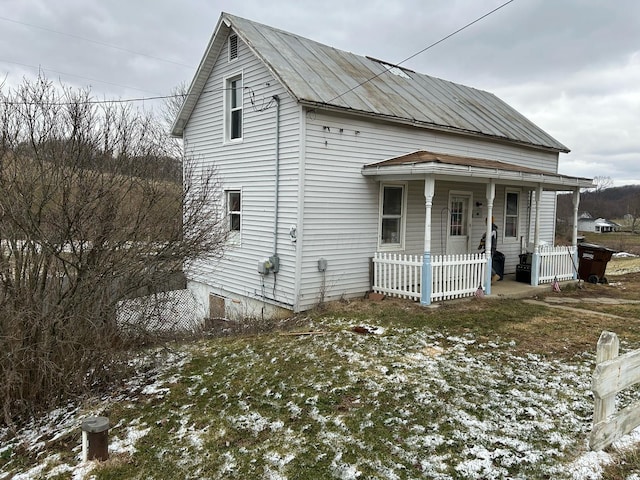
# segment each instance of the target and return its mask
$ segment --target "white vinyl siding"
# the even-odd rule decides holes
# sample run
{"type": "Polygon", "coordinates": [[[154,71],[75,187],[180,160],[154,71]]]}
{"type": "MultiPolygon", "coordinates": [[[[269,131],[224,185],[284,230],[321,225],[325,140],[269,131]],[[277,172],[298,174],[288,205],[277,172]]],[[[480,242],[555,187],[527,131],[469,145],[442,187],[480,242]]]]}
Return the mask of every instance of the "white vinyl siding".
{"type": "MultiPolygon", "coordinates": [[[[220,55],[185,129],[184,137],[188,146],[186,154],[197,160],[199,168],[203,170],[214,168],[223,190],[235,189],[242,185],[241,228],[243,241],[238,245],[232,242],[220,260],[197,262],[188,273],[190,279],[208,285],[225,296],[245,296],[255,299],[269,298],[265,301],[281,305],[292,305],[294,296],[295,244],[289,238],[289,228],[297,222],[297,182],[299,149],[299,107],[239,38],[237,60],[229,64],[226,48],[220,55]],[[257,96],[269,99],[276,95],[280,98],[280,140],[279,155],[280,161],[278,239],[278,254],[280,258],[280,270],[276,277],[272,273],[262,279],[257,270],[258,261],[272,256],[274,244],[273,231],[275,192],[275,128],[276,110],[275,105],[263,111],[243,108],[243,142],[225,142],[224,119],[225,96],[220,87],[227,79],[235,77],[241,71],[244,86],[251,87],[257,96]]],[[[256,312],[245,312],[250,316],[256,312]]],[[[226,201],[221,194],[221,202],[226,201]]]]}
{"type": "MultiPolygon", "coordinates": [[[[239,38],[238,59],[230,63],[227,50],[223,49],[184,131],[187,154],[198,160],[200,170],[215,168],[224,190],[242,187],[241,224],[242,242],[227,249],[221,261],[196,263],[188,273],[190,279],[210,286],[222,294],[241,295],[291,307],[297,298],[300,310],[312,307],[322,298],[326,301],[363,295],[369,289],[369,260],[378,248],[380,216],[380,180],[361,175],[361,166],[419,150],[425,150],[497,160],[557,172],[558,154],[488,140],[420,129],[302,109],[239,38]],[[257,270],[257,262],[272,255],[274,246],[273,230],[275,194],[275,106],[262,110],[243,105],[242,117],[242,142],[227,142],[225,127],[225,95],[219,88],[240,72],[244,87],[251,88],[257,98],[269,100],[276,94],[280,99],[279,190],[278,249],[280,272],[262,277],[257,270]],[[288,232],[292,226],[297,226],[298,242],[292,242],[288,232]],[[327,261],[326,273],[317,271],[320,257],[327,261]]],[[[422,255],[424,248],[424,181],[413,177],[382,179],[383,183],[404,183],[406,200],[403,252],[422,255]]],[[[432,211],[431,252],[437,254],[446,252],[449,190],[468,190],[475,200],[485,203],[486,184],[437,181],[432,211]]],[[[554,192],[544,192],[542,201],[541,240],[553,240],[555,209],[554,192]]],[[[505,243],[499,231],[498,249],[507,256],[507,269],[518,262],[519,242],[505,243]]],[[[473,252],[485,227],[484,214],[472,218],[470,248],[473,252]]],[[[520,199],[520,232],[526,227],[528,190],[523,189],[520,199]]],[[[504,212],[505,185],[497,185],[494,212],[504,212]]]]}
{"type": "MultiPolygon", "coordinates": [[[[310,308],[318,302],[322,276],[317,269],[317,260],[324,257],[327,261],[324,298],[328,300],[362,295],[369,289],[369,261],[378,247],[379,224],[380,180],[361,175],[361,166],[419,150],[428,150],[500,161],[557,172],[557,153],[524,148],[477,138],[456,136],[451,134],[401,126],[368,122],[360,118],[332,115],[315,111],[306,116],[306,129],[304,221],[304,250],[299,299],[301,309],[310,308]]],[[[431,253],[440,254],[446,251],[449,191],[463,189],[469,192],[486,207],[486,187],[485,183],[447,182],[437,180],[432,209],[431,253]]],[[[413,178],[401,179],[407,182],[406,226],[404,252],[411,254],[423,254],[425,215],[424,182],[413,178]]],[[[498,249],[507,255],[506,268],[514,270],[518,262],[519,242],[504,243],[499,231],[498,249]]],[[[483,212],[480,218],[472,217],[469,253],[473,253],[486,226],[483,212]]],[[[505,185],[497,185],[493,213],[504,211],[505,185]]],[[[541,224],[541,237],[553,237],[554,223],[544,220],[541,224]]]]}

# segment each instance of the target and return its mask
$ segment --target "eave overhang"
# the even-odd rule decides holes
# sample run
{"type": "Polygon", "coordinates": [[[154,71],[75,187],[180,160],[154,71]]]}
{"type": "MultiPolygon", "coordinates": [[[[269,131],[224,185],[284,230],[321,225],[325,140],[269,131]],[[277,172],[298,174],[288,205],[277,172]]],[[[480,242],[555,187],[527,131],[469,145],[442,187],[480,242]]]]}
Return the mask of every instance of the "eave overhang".
{"type": "Polygon", "coordinates": [[[434,176],[441,180],[450,181],[461,181],[475,183],[486,183],[491,180],[497,183],[535,188],[539,186],[546,190],[565,191],[572,191],[577,189],[593,187],[593,180],[587,178],[567,176],[498,161],[450,155],[445,155],[422,151],[411,154],[363,166],[361,172],[364,176],[375,177],[386,180],[399,179],[408,180],[434,176]]]}

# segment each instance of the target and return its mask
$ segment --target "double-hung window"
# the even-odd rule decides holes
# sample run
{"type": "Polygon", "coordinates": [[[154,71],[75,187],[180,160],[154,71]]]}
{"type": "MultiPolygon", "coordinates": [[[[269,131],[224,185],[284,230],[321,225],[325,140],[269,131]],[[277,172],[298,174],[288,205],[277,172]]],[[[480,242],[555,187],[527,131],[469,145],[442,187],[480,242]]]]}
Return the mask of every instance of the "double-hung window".
{"type": "Polygon", "coordinates": [[[390,248],[403,248],[404,244],[404,233],[406,202],[406,185],[402,184],[381,184],[380,203],[380,246],[390,248]]]}
{"type": "Polygon", "coordinates": [[[241,230],[242,221],[241,216],[242,216],[241,209],[241,190],[226,190],[226,206],[228,222],[228,228],[231,233],[237,232],[239,234],[241,230]]]}
{"type": "Polygon", "coordinates": [[[230,141],[241,140],[243,132],[243,84],[242,75],[237,75],[226,80],[225,90],[226,94],[225,128],[226,132],[226,139],[230,141]]]}
{"type": "Polygon", "coordinates": [[[505,217],[504,238],[518,238],[519,213],[519,192],[513,191],[507,191],[505,197],[505,217]]]}

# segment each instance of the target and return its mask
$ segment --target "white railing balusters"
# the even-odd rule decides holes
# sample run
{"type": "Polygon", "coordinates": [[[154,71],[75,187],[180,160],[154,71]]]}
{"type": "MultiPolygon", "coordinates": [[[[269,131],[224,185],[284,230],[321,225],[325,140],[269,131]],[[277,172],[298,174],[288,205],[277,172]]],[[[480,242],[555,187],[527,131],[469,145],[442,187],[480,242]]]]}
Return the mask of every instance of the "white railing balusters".
{"type": "Polygon", "coordinates": [[[551,283],[556,279],[560,281],[572,279],[576,268],[573,257],[574,247],[558,246],[540,246],[540,268],[539,283],[551,283]]]}
{"type": "MultiPolygon", "coordinates": [[[[484,274],[486,266],[486,257],[482,254],[465,254],[463,255],[442,255],[432,257],[432,301],[459,298],[474,295],[479,285],[484,285],[484,274]]],[[[373,291],[391,296],[420,300],[421,296],[422,263],[424,258],[420,255],[406,255],[394,253],[377,252],[373,258],[374,266],[374,280],[373,291]]]]}
{"type": "Polygon", "coordinates": [[[421,295],[421,286],[420,284],[423,259],[421,255],[406,255],[391,253],[377,252],[373,258],[374,266],[374,284],[373,289],[375,292],[402,298],[410,298],[415,300],[419,300],[421,295]]]}

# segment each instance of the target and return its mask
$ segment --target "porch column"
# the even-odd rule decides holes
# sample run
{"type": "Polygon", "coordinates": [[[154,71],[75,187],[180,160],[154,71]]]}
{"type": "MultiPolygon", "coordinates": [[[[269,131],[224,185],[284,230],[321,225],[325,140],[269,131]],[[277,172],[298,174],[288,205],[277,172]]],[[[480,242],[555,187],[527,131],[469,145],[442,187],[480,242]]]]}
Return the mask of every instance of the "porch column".
{"type": "Polygon", "coordinates": [[[532,255],[531,276],[531,285],[536,287],[539,283],[540,255],[539,249],[540,233],[540,208],[542,192],[542,185],[539,184],[535,192],[535,199],[536,205],[534,235],[534,251],[532,255]]]}
{"type": "MultiPolygon", "coordinates": [[[[579,259],[577,249],[578,225],[577,223],[578,219],[578,213],[580,198],[580,193],[579,189],[575,189],[573,193],[573,199],[572,197],[573,207],[573,216],[572,239],[572,246],[574,250],[573,255],[573,264],[577,267],[579,259]]],[[[578,277],[578,273],[575,268],[573,274],[573,278],[575,281],[578,277]]]]}
{"type": "Polygon", "coordinates": [[[487,213],[485,239],[485,251],[487,266],[485,276],[485,290],[486,294],[491,294],[492,263],[491,251],[492,245],[492,233],[493,205],[495,197],[495,182],[491,178],[486,188],[487,213]]]}
{"type": "Polygon", "coordinates": [[[431,223],[433,198],[435,189],[435,178],[430,175],[425,177],[424,191],[425,201],[425,221],[424,244],[424,250],[422,270],[421,289],[421,304],[426,305],[431,305],[432,285],[432,274],[431,251],[431,223]]]}

